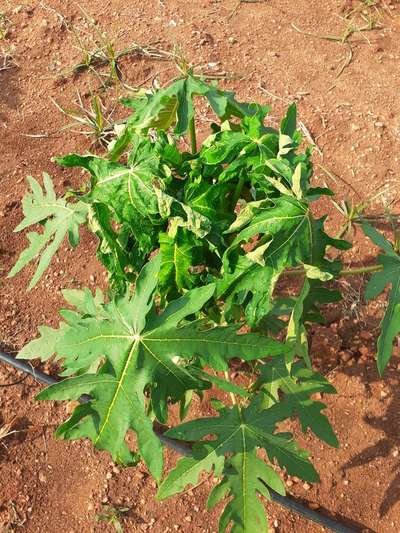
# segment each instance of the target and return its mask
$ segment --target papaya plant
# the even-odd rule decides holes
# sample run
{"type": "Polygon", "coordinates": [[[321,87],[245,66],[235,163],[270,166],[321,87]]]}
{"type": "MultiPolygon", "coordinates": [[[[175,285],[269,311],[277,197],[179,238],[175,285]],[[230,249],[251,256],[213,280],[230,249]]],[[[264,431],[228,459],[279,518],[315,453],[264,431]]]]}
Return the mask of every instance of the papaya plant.
{"type": "Polygon", "coordinates": [[[38,224],[41,229],[27,234],[29,242],[10,273],[11,277],[31,262],[39,262],[29,287],[34,287],[66,237],[73,247],[79,244],[79,226],[84,225],[98,237],[97,257],[108,271],[108,292],[69,289],[62,292],[69,308],[60,310],[61,320],[58,328],[40,327],[40,335],[21,350],[18,358],[46,360],[55,356],[62,368],[62,380],[39,393],[38,400],[76,400],[84,396],[88,401],[77,406],[69,418],[57,429],[56,436],[66,439],[89,438],[97,449],[108,450],[116,462],[132,466],[142,459],[159,485],[158,498],[168,498],[197,483],[202,472],[213,472],[219,482],[210,493],[208,507],[226,501],[220,520],[220,531],[268,531],[268,523],[262,499],[270,499],[269,488],[284,495],[285,489],[276,467],[311,483],[320,480],[307,451],[300,448],[292,434],[279,428],[286,419],[298,419],[303,432],[309,431],[333,448],[340,445],[324,412],[326,405],[313,397],[316,393],[334,394],[334,387],[312,368],[307,336],[311,323],[324,321],[320,305],[341,300],[331,281],[342,275],[375,272],[366,289],[366,298],[374,298],[391,283],[389,302],[378,344],[378,369],[383,373],[400,327],[400,260],[398,249],[365,221],[363,231],[384,252],[372,268],[343,270],[339,252],[351,248],[347,241],[329,236],[324,229],[326,217],[314,218],[312,204],[322,196],[333,196],[332,190],[313,186],[312,148],[302,149],[302,136],[296,128],[296,106],[291,104],[278,129],[266,125],[269,107],[238,102],[233,92],[223,91],[188,72],[168,86],[122,102],[133,111],[115,135],[105,156],[72,154],[55,159],[61,166],[85,168],[90,178],[77,190],[57,199],[50,176],[44,174],[43,187],[33,178],[28,178],[31,190],[23,200],[24,219],[15,230],[38,224]],[[168,426],[165,436],[191,443],[193,455],[182,458],[170,472],[164,472],[163,441],[155,430],[157,423],[168,426]],[[209,136],[198,147],[195,124],[196,99],[204,98],[215,115],[209,136]],[[193,418],[191,407],[194,397],[203,398],[206,390],[211,397],[218,388],[225,400],[212,400],[216,416],[193,418]],[[286,275],[296,279],[297,296],[289,298],[280,292],[278,281],[286,275]],[[228,377],[233,358],[246,378],[235,383],[228,377]],[[130,448],[126,438],[130,431],[136,434],[137,450],[130,448]],[[174,425],[177,405],[181,422],[174,425]]]}

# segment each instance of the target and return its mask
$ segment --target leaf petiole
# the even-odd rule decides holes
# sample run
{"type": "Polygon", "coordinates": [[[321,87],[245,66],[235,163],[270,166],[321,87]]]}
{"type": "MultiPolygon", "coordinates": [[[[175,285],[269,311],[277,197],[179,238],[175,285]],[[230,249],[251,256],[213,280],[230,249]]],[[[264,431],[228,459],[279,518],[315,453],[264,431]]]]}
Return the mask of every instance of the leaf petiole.
{"type": "Polygon", "coordinates": [[[189,125],[189,132],[191,148],[192,154],[196,154],[197,150],[197,141],[196,136],[195,121],[193,116],[190,120],[189,125]]]}

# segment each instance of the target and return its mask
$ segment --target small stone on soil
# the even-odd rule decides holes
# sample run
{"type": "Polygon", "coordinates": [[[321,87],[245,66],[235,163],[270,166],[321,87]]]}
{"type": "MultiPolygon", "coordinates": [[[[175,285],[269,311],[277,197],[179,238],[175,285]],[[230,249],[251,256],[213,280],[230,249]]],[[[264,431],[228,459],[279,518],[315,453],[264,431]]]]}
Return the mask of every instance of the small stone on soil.
{"type": "Polygon", "coordinates": [[[354,357],[354,354],[351,352],[347,350],[346,350],[339,352],[340,358],[344,363],[346,363],[354,357]]]}
{"type": "Polygon", "coordinates": [[[308,505],[308,507],[312,510],[317,510],[321,507],[320,506],[319,504],[314,502],[310,502],[308,505]]]}

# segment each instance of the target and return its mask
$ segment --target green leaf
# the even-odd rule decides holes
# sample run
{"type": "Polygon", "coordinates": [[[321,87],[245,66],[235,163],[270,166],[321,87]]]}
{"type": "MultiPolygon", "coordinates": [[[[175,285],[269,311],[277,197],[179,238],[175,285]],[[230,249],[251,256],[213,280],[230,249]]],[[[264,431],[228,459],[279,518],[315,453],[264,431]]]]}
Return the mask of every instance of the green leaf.
{"type": "Polygon", "coordinates": [[[280,132],[288,137],[293,138],[295,134],[297,125],[297,108],[295,103],[292,103],[289,107],[286,115],[282,121],[281,120],[280,132]]]}
{"type": "Polygon", "coordinates": [[[128,126],[137,130],[156,128],[166,130],[176,123],[175,132],[178,135],[182,135],[188,131],[189,124],[194,115],[193,104],[192,100],[194,95],[204,95],[208,90],[208,86],[204,83],[190,76],[187,78],[183,78],[174,82],[165,89],[159,90],[153,94],[146,97],[146,101],[141,102],[132,116],[128,121],[128,126]]]}
{"type": "Polygon", "coordinates": [[[298,449],[290,433],[276,433],[276,424],[287,417],[286,410],[277,405],[269,409],[259,409],[259,398],[255,397],[248,407],[240,408],[236,406],[220,409],[218,417],[201,418],[184,423],[169,430],[165,435],[180,440],[197,441],[209,435],[217,435],[214,440],[201,441],[217,450],[218,455],[232,453],[251,451],[259,447],[265,449],[270,461],[276,460],[281,468],[286,468],[289,474],[298,476],[305,480],[314,482],[318,480],[318,476],[315,470],[307,458],[308,454],[302,450],[298,449]]]}
{"type": "Polygon", "coordinates": [[[74,307],[82,314],[87,314],[94,315],[98,313],[101,313],[104,302],[104,295],[100,289],[96,289],[94,297],[90,290],[86,288],[87,289],[82,290],[72,289],[64,289],[62,292],[64,298],[70,305],[74,307]]]}
{"type": "Polygon", "coordinates": [[[311,275],[315,275],[318,268],[318,276],[327,278],[340,271],[340,262],[330,262],[324,258],[327,246],[334,246],[341,249],[347,249],[349,245],[344,241],[330,238],[324,231],[323,226],[325,219],[313,220],[308,204],[290,196],[282,196],[276,199],[251,202],[246,206],[226,233],[237,233],[223,257],[223,277],[218,283],[217,296],[225,299],[228,319],[234,305],[243,305],[248,323],[255,326],[271,310],[273,290],[279,277],[285,269],[303,265],[312,265],[311,275]],[[245,245],[253,247],[250,253],[245,251],[245,245]]]}
{"type": "Polygon", "coordinates": [[[279,148],[278,159],[285,159],[292,163],[294,159],[294,151],[301,139],[301,137],[296,130],[297,122],[297,108],[295,103],[292,103],[289,107],[286,115],[281,122],[279,136],[279,148]]]}
{"type": "Polygon", "coordinates": [[[64,323],[59,329],[54,329],[47,326],[40,326],[39,329],[40,337],[32,341],[23,347],[18,354],[17,358],[26,359],[32,359],[41,358],[42,361],[47,361],[55,352],[55,347],[64,334],[67,327],[64,323]]]}
{"type": "Polygon", "coordinates": [[[211,221],[206,217],[189,205],[180,201],[167,193],[160,187],[155,187],[158,204],[158,208],[160,215],[164,218],[168,218],[173,232],[178,227],[186,228],[199,238],[204,238],[211,230],[211,221]]]}
{"type": "Polygon", "coordinates": [[[231,207],[232,200],[231,195],[233,188],[231,184],[225,183],[215,183],[212,184],[204,182],[189,183],[185,188],[185,202],[197,212],[208,219],[211,223],[211,232],[216,232],[220,236],[221,232],[227,229],[232,222],[234,218],[231,207]]]}
{"type": "Polygon", "coordinates": [[[72,247],[76,247],[79,242],[79,226],[85,223],[87,218],[87,206],[81,202],[73,203],[67,203],[64,198],[57,198],[49,175],[44,173],[43,175],[44,191],[34,178],[28,177],[32,192],[26,194],[23,200],[23,210],[25,218],[14,231],[20,231],[34,224],[43,223],[43,233],[31,232],[26,235],[30,244],[20,255],[16,263],[7,277],[12,277],[25,267],[28,263],[40,256],[37,268],[30,282],[28,289],[32,289],[36,285],[43,273],[49,265],[52,258],[59,248],[67,235],[72,247]]]}
{"type": "Polygon", "coordinates": [[[112,211],[107,204],[94,203],[89,205],[88,226],[91,231],[98,237],[99,241],[97,252],[97,257],[108,271],[109,277],[109,282],[113,290],[122,293],[126,290],[126,286],[127,282],[133,281],[135,277],[135,273],[143,266],[144,254],[139,251],[137,247],[133,246],[131,229],[129,224],[120,224],[119,228],[115,227],[112,223],[114,216],[112,211]]]}
{"type": "Polygon", "coordinates": [[[32,341],[19,355],[36,354],[48,342],[45,352],[46,359],[52,350],[63,363],[66,373],[77,375],[54,385],[40,393],[38,399],[57,400],[77,399],[83,394],[91,395],[90,408],[82,409],[63,425],[58,434],[68,438],[90,438],[98,449],[107,449],[117,461],[127,456],[125,437],[130,428],[137,433],[139,450],[154,477],[159,480],[162,468],[161,444],[153,432],[150,418],[146,415],[147,399],[146,391],[150,392],[152,405],[159,420],[164,423],[168,402],[180,402],[188,390],[209,389],[210,383],[191,370],[190,362],[199,357],[209,366],[224,370],[229,360],[234,357],[250,360],[287,351],[286,347],[277,341],[256,334],[238,335],[234,327],[208,327],[201,321],[180,323],[187,317],[199,311],[213,295],[216,286],[208,285],[191,291],[181,298],[170,303],[160,316],[154,312],[154,299],[160,267],[160,256],[156,256],[142,271],[137,281],[134,295],[115,298],[108,303],[103,303],[101,296],[89,297],[86,292],[66,292],[69,303],[77,305],[77,312],[68,323],[62,323],[58,332],[43,328],[40,341],[32,341]]]}
{"type": "Polygon", "coordinates": [[[193,373],[217,386],[221,390],[231,393],[236,394],[243,398],[247,398],[251,395],[246,390],[232,382],[211,374],[200,369],[193,367],[191,372],[193,373]]]}
{"type": "Polygon", "coordinates": [[[390,242],[379,232],[372,226],[368,223],[364,221],[362,224],[362,228],[365,234],[371,239],[374,244],[380,248],[387,254],[390,256],[396,257],[397,255],[394,251],[392,246],[390,242]]]}
{"type": "Polygon", "coordinates": [[[261,373],[255,385],[256,390],[259,386],[265,394],[263,405],[267,407],[277,404],[281,410],[286,410],[287,417],[295,416],[299,418],[302,429],[305,433],[309,427],[317,437],[334,447],[338,447],[338,441],[326,416],[322,414],[321,410],[327,408],[324,403],[312,400],[311,396],[316,393],[327,393],[332,394],[336,392],[333,386],[322,376],[305,367],[303,362],[296,362],[290,372],[282,358],[277,358],[261,366],[261,373]],[[284,394],[283,400],[279,398],[279,390],[284,394]]]}
{"type": "Polygon", "coordinates": [[[319,304],[337,303],[341,301],[342,297],[339,291],[325,287],[322,281],[313,279],[309,279],[310,290],[303,303],[303,321],[315,322],[323,325],[326,322],[324,316],[320,313],[319,304]]]}
{"type": "Polygon", "coordinates": [[[201,155],[208,164],[215,164],[231,162],[245,146],[252,142],[253,142],[248,136],[241,132],[227,131],[223,131],[213,135],[206,143],[206,148],[202,150],[201,155]],[[207,148],[207,144],[211,145],[207,148]]]}
{"type": "Polygon", "coordinates": [[[144,218],[158,215],[158,204],[154,189],[152,185],[155,176],[158,172],[158,159],[154,154],[150,157],[136,162],[128,166],[108,161],[99,157],[90,155],[82,156],[75,154],[71,154],[64,157],[55,159],[59,164],[66,167],[81,167],[89,171],[92,176],[92,185],[88,200],[103,203],[112,207],[122,220],[129,221],[137,221],[139,216],[144,218]]]}
{"type": "Polygon", "coordinates": [[[202,243],[190,232],[183,228],[178,228],[174,236],[166,233],[160,233],[159,238],[161,258],[161,266],[159,280],[160,290],[165,297],[173,296],[181,292],[185,289],[191,289],[196,283],[196,275],[191,271],[195,266],[199,264],[202,258],[202,243]]]}
{"type": "Polygon", "coordinates": [[[375,298],[383,291],[387,285],[391,285],[388,300],[388,305],[383,319],[380,324],[381,330],[377,345],[377,364],[380,375],[383,375],[385,369],[391,357],[393,348],[393,344],[396,338],[400,333],[400,255],[395,252],[390,242],[385,239],[383,235],[378,232],[367,223],[363,223],[362,227],[366,235],[378,246],[386,253],[378,256],[378,262],[382,264],[382,271],[374,273],[369,281],[365,290],[365,298],[368,300],[375,298]]]}
{"type": "Polygon", "coordinates": [[[258,106],[252,116],[245,116],[240,125],[239,131],[232,127],[225,129],[225,128],[206,139],[200,154],[201,159],[208,165],[224,165],[225,167],[219,176],[219,182],[235,181],[241,172],[246,181],[253,182],[259,187],[272,189],[267,185],[268,174],[272,173],[266,166],[269,160],[276,158],[279,150],[278,139],[278,132],[264,126],[264,118],[269,109],[258,106]]]}
{"type": "Polygon", "coordinates": [[[292,349],[290,356],[290,363],[294,360],[295,356],[301,357],[304,361],[307,367],[311,369],[311,363],[308,351],[308,345],[307,332],[304,323],[303,315],[304,309],[304,302],[308,295],[310,290],[310,285],[308,280],[306,277],[301,291],[294,305],[287,328],[287,333],[286,342],[292,349]]]}
{"type": "Polygon", "coordinates": [[[241,104],[235,100],[234,93],[220,90],[189,74],[187,77],[177,80],[166,88],[157,91],[140,100],[125,100],[125,104],[136,109],[135,113],[129,118],[127,127],[136,130],[145,130],[152,128],[167,130],[175,124],[175,135],[182,136],[188,131],[190,122],[194,116],[193,97],[197,95],[206,97],[215,113],[223,120],[233,116],[241,117],[245,114],[252,113],[252,106],[241,104]]]}
{"type": "MultiPolygon", "coordinates": [[[[242,243],[247,242],[250,238],[260,234],[266,234],[274,238],[280,232],[284,232],[285,236],[297,233],[304,234],[303,227],[308,226],[308,211],[307,206],[296,200],[289,197],[282,197],[272,201],[266,201],[257,207],[254,212],[254,216],[249,220],[242,220],[240,225],[235,224],[234,229],[230,228],[226,233],[232,233],[232,231],[239,231],[227,252],[227,256],[242,243]]],[[[283,244],[279,243],[281,249],[283,244]]],[[[269,254],[273,251],[269,249],[269,254]]],[[[276,252],[271,255],[276,255],[276,252]]]]}
{"type": "Polygon", "coordinates": [[[271,297],[278,278],[280,274],[274,272],[274,269],[268,266],[262,266],[261,264],[246,256],[240,256],[234,266],[233,272],[223,272],[223,277],[217,284],[217,298],[224,298],[225,310],[225,316],[228,321],[232,319],[234,309],[236,305],[244,305],[247,322],[252,326],[256,325],[267,314],[271,307],[271,297]]]}
{"type": "Polygon", "coordinates": [[[192,449],[193,456],[181,458],[174,469],[170,471],[168,475],[160,485],[157,495],[158,500],[162,500],[184,491],[189,484],[196,485],[200,475],[203,471],[211,472],[212,468],[217,474],[222,472],[224,461],[224,455],[219,455],[213,446],[205,444],[197,445],[195,444],[192,449]]]}
{"type": "Polygon", "coordinates": [[[182,136],[188,132],[190,124],[194,117],[194,111],[193,100],[194,96],[204,96],[216,114],[223,122],[233,116],[241,118],[245,116],[251,116],[257,112],[258,106],[241,103],[236,100],[233,92],[220,90],[215,86],[207,84],[202,80],[189,74],[175,81],[167,87],[140,97],[124,99],[122,103],[136,111],[128,120],[126,126],[111,149],[110,156],[112,160],[117,160],[126,148],[134,139],[136,132],[146,132],[151,128],[165,131],[174,126],[174,131],[177,136],[182,136]]]}
{"type": "MultiPolygon", "coordinates": [[[[163,177],[159,169],[159,160],[157,154],[146,152],[147,157],[137,158],[126,166],[121,164],[108,161],[92,155],[82,156],[71,154],[56,160],[59,164],[68,167],[81,167],[89,171],[92,176],[91,191],[84,197],[87,202],[94,204],[96,211],[97,233],[102,240],[103,246],[100,250],[102,260],[114,264],[120,271],[120,278],[128,260],[133,261],[133,266],[136,271],[140,269],[147,255],[158,246],[158,232],[163,223],[162,216],[160,216],[158,199],[154,184],[157,177],[162,181],[163,177]],[[128,229],[134,245],[138,248],[136,252],[136,258],[132,255],[128,258],[125,251],[119,251],[118,238],[113,237],[114,232],[104,216],[107,212],[113,215],[117,222],[124,225],[124,232],[128,229]],[[99,203],[102,207],[100,212],[96,207],[99,203]]],[[[123,242],[125,236],[121,235],[123,242]]]]}
{"type": "Polygon", "coordinates": [[[280,494],[285,495],[284,485],[276,472],[256,455],[256,451],[235,454],[225,465],[223,479],[220,484],[216,486],[210,494],[207,504],[208,509],[212,508],[226,497],[232,498],[227,504],[220,518],[219,529],[221,533],[227,530],[232,523],[232,528],[228,530],[234,533],[248,533],[256,531],[264,532],[268,531],[268,521],[265,515],[264,505],[258,496],[263,496],[270,500],[269,487],[280,494]]]}
{"type": "Polygon", "coordinates": [[[253,206],[249,206],[244,214],[235,221],[227,233],[238,232],[224,256],[224,275],[218,286],[218,296],[226,295],[226,301],[228,308],[240,299],[245,305],[246,318],[251,325],[257,324],[270,310],[272,294],[276,281],[285,268],[292,267],[308,261],[312,242],[312,236],[310,216],[307,206],[291,197],[281,197],[273,202],[269,201],[258,202],[253,206]],[[252,253],[267,242],[271,243],[263,249],[263,264],[260,259],[255,263],[252,256],[242,255],[241,245],[258,236],[262,236],[252,253]]]}
{"type": "Polygon", "coordinates": [[[196,441],[193,451],[193,458],[184,458],[179,461],[175,470],[171,471],[160,487],[159,498],[165,498],[183,490],[189,484],[197,484],[199,475],[204,470],[210,472],[213,468],[216,475],[220,474],[222,463],[221,457],[225,458],[222,483],[210,495],[209,506],[213,506],[228,495],[232,497],[221,516],[220,523],[220,531],[225,531],[232,521],[236,532],[266,530],[266,521],[263,507],[258,500],[257,493],[269,498],[268,486],[284,495],[284,486],[274,470],[257,457],[256,452],[258,448],[265,450],[270,462],[275,461],[291,475],[296,475],[309,481],[318,481],[318,475],[308,458],[307,452],[298,448],[289,433],[276,433],[276,424],[286,417],[286,412],[278,404],[269,409],[260,409],[258,396],[246,407],[220,407],[219,416],[215,417],[199,419],[184,423],[168,431],[167,436],[182,440],[196,441]],[[211,435],[216,437],[211,440],[199,440],[211,435]]]}

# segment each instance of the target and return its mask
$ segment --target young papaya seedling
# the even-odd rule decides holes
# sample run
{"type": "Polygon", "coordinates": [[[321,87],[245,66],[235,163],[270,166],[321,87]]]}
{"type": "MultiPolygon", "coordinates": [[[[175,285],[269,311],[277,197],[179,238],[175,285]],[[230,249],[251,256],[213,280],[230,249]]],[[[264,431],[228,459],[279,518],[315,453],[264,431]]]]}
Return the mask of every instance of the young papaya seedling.
{"type": "Polygon", "coordinates": [[[277,130],[266,125],[267,107],[239,102],[233,94],[194,76],[190,68],[181,68],[181,77],[165,87],[123,101],[132,112],[104,156],[72,153],[55,160],[65,168],[82,168],[89,174],[85,187],[57,199],[50,176],[44,175],[44,192],[38,182],[30,177],[31,190],[23,200],[24,218],[17,231],[34,225],[35,231],[28,234],[29,247],[22,253],[10,274],[14,275],[31,262],[39,261],[30,286],[36,285],[66,236],[73,247],[79,243],[79,225],[86,225],[98,238],[97,256],[109,273],[108,295],[98,290],[65,290],[63,294],[69,308],[60,311],[61,321],[57,329],[42,326],[39,337],[20,350],[19,358],[56,358],[62,367],[63,380],[39,393],[38,399],[62,401],[87,398],[57,430],[57,436],[66,439],[89,438],[97,449],[108,450],[116,462],[132,466],[142,459],[159,486],[158,499],[170,497],[197,485],[202,472],[212,473],[219,481],[210,494],[208,508],[226,502],[220,518],[220,531],[268,531],[263,501],[270,499],[270,489],[284,495],[285,489],[276,467],[311,483],[320,479],[307,451],[298,445],[293,434],[279,429],[283,421],[297,418],[300,428],[336,448],[339,443],[325,413],[326,405],[313,395],[336,393],[326,378],[314,371],[308,344],[309,324],[324,322],[321,305],[341,300],[331,282],[340,276],[374,273],[367,287],[366,298],[374,298],[390,284],[389,304],[378,343],[378,369],[383,372],[400,329],[399,264],[398,248],[365,222],[364,231],[383,251],[375,265],[355,269],[343,268],[339,252],[352,246],[345,240],[330,237],[324,229],[326,217],[314,218],[312,206],[321,196],[334,195],[330,188],[313,186],[312,149],[302,149],[302,135],[297,129],[295,105],[291,105],[277,130]],[[181,459],[173,470],[164,473],[163,442],[155,428],[159,424],[170,427],[165,435],[191,444],[192,456],[181,459]],[[216,115],[208,136],[200,146],[196,133],[196,102],[201,97],[216,115]],[[215,416],[196,417],[192,408],[193,398],[212,394],[218,388],[223,401],[212,400],[215,416]],[[290,298],[280,293],[279,281],[283,276],[297,277],[297,295],[290,298]],[[228,374],[233,360],[242,365],[246,386],[232,381],[228,374]],[[171,427],[173,405],[178,404],[182,423],[171,427]],[[136,448],[128,445],[127,434],[136,434],[136,448]]]}

